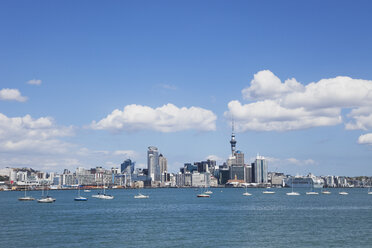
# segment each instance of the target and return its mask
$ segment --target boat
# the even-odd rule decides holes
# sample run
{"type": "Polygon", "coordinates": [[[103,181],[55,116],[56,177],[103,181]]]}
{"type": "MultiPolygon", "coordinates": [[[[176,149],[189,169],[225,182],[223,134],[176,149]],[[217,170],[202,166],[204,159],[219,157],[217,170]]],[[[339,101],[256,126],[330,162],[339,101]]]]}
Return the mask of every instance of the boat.
{"type": "Polygon", "coordinates": [[[331,194],[331,192],[327,190],[322,190],[321,193],[324,194],[331,194]]]}
{"type": "Polygon", "coordinates": [[[88,193],[92,191],[88,189],[86,189],[85,188],[84,192],[88,193]]]}
{"type": "Polygon", "coordinates": [[[56,201],[56,199],[48,195],[45,198],[44,195],[44,186],[42,189],[42,198],[38,199],[37,202],[40,203],[52,203],[56,201]]]}
{"type": "Polygon", "coordinates": [[[247,187],[245,187],[245,192],[241,195],[246,196],[251,196],[252,194],[248,192],[247,191],[247,187]]]}
{"type": "Polygon", "coordinates": [[[210,190],[208,190],[203,193],[207,194],[212,194],[214,193],[210,190]]]}
{"type": "Polygon", "coordinates": [[[133,197],[136,199],[147,199],[150,197],[148,195],[144,195],[140,193],[139,193],[133,197]]]}
{"type": "Polygon", "coordinates": [[[199,198],[209,198],[210,196],[210,195],[203,193],[199,194],[196,196],[199,198]]]}
{"type": "Polygon", "coordinates": [[[103,194],[99,193],[96,195],[92,195],[93,198],[108,200],[114,199],[114,196],[110,195],[107,195],[105,192],[105,186],[103,183],[103,194]]]}
{"type": "Polygon", "coordinates": [[[47,197],[44,197],[40,199],[37,200],[38,203],[52,203],[56,201],[56,199],[49,196],[45,196],[47,197]]]}
{"type": "Polygon", "coordinates": [[[268,190],[271,188],[269,187],[268,186],[267,190],[266,190],[261,193],[266,194],[275,194],[275,191],[268,190]]]}
{"type": "Polygon", "coordinates": [[[286,195],[291,196],[298,196],[301,194],[297,192],[294,192],[293,189],[293,183],[292,186],[292,192],[287,192],[286,195]]]}
{"type": "Polygon", "coordinates": [[[368,188],[368,193],[366,194],[372,195],[372,191],[370,191],[370,189],[371,187],[368,188]]]}
{"type": "Polygon", "coordinates": [[[79,186],[78,192],[78,196],[75,198],[73,199],[76,201],[87,201],[88,199],[87,198],[80,195],[80,188],[79,186]]]}
{"type": "Polygon", "coordinates": [[[338,195],[348,195],[350,193],[343,191],[338,193],[340,194],[338,195]]]}
{"type": "Polygon", "coordinates": [[[25,197],[21,197],[17,199],[20,201],[33,201],[36,199],[30,196],[28,196],[26,195],[27,187],[25,187],[24,196],[25,197]]]}
{"type": "Polygon", "coordinates": [[[314,191],[309,191],[311,192],[306,192],[306,195],[319,195],[319,193],[314,191]]]}
{"type": "Polygon", "coordinates": [[[313,189],[309,192],[306,192],[306,195],[319,195],[319,193],[314,191],[314,187],[311,188],[313,189]]]}

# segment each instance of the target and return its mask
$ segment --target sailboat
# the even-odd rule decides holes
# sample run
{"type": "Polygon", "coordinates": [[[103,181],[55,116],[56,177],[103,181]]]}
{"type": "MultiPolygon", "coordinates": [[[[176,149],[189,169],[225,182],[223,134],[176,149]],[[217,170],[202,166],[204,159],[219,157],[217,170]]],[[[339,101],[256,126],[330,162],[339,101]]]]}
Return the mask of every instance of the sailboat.
{"type": "Polygon", "coordinates": [[[251,196],[252,194],[248,192],[247,191],[247,187],[245,187],[245,192],[241,195],[246,196],[251,196]]]}
{"type": "Polygon", "coordinates": [[[306,192],[306,195],[319,195],[319,193],[314,191],[314,188],[312,184],[312,190],[310,192],[306,192]]]}
{"type": "Polygon", "coordinates": [[[97,195],[92,195],[93,198],[102,199],[109,200],[114,199],[114,196],[110,195],[106,195],[105,192],[105,185],[103,181],[103,194],[98,193],[97,195]]]}
{"type": "Polygon", "coordinates": [[[42,198],[38,199],[37,202],[40,203],[52,203],[56,201],[56,199],[48,195],[48,194],[47,192],[47,196],[44,197],[44,186],[42,189],[42,198]]]}
{"type": "Polygon", "coordinates": [[[275,191],[272,191],[268,189],[271,187],[268,187],[267,190],[266,190],[261,193],[266,194],[275,194],[275,191]]]}
{"type": "Polygon", "coordinates": [[[213,194],[213,192],[212,191],[208,189],[208,190],[203,193],[207,194],[213,194]]]}
{"type": "Polygon", "coordinates": [[[349,193],[344,191],[342,191],[338,193],[340,194],[338,195],[348,195],[349,193]]]}
{"type": "Polygon", "coordinates": [[[76,201],[86,201],[89,200],[85,197],[82,197],[80,194],[80,186],[78,186],[78,196],[75,198],[73,199],[76,201]]]}
{"type": "Polygon", "coordinates": [[[293,189],[293,177],[292,180],[292,192],[287,192],[286,195],[291,196],[298,196],[301,194],[297,192],[294,192],[293,189]]]}
{"type": "Polygon", "coordinates": [[[371,185],[368,189],[368,194],[371,195],[372,195],[372,191],[370,191],[371,185]]]}
{"type": "Polygon", "coordinates": [[[33,201],[36,199],[26,195],[27,188],[27,184],[25,187],[24,193],[24,197],[21,197],[17,199],[20,201],[33,201]]]}

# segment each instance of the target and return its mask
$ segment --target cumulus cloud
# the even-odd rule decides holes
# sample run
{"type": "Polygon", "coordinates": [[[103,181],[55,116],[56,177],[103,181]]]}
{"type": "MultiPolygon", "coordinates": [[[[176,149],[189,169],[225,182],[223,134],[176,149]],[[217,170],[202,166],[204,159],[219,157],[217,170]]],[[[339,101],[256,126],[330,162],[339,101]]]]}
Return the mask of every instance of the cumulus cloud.
{"type": "Polygon", "coordinates": [[[216,129],[216,125],[215,122],[217,118],[213,112],[199,107],[192,107],[188,108],[184,107],[180,108],[172,104],[163,105],[162,107],[154,108],[133,104],[125,106],[123,110],[116,109],[110,114],[98,122],[94,121],[91,123],[90,127],[97,130],[126,131],[151,130],[162,132],[173,132],[193,129],[201,131],[212,131],[216,129]]]}
{"type": "Polygon", "coordinates": [[[317,82],[313,82],[305,86],[298,82],[293,78],[283,82],[269,70],[264,70],[255,74],[250,86],[242,90],[243,98],[252,101],[244,105],[235,99],[228,103],[228,111],[224,113],[226,117],[233,116],[235,120],[237,129],[240,131],[252,130],[265,131],[286,131],[302,129],[314,127],[339,125],[344,122],[346,129],[361,129],[366,130],[372,128],[372,85],[372,80],[355,79],[348,77],[338,77],[327,79],[323,79],[317,82]],[[345,116],[341,115],[343,111],[351,111],[345,116]]]}
{"type": "Polygon", "coordinates": [[[217,164],[222,163],[225,159],[222,158],[216,155],[210,155],[208,156],[204,159],[209,160],[213,160],[217,162],[217,164]]]}
{"type": "Polygon", "coordinates": [[[26,82],[26,83],[30,85],[41,85],[42,81],[38,79],[33,79],[26,82]]]}
{"type": "Polygon", "coordinates": [[[0,91],[0,100],[11,101],[25,102],[27,99],[27,97],[22,96],[18,89],[13,89],[5,88],[1,90],[0,91]]]}
{"type": "Polygon", "coordinates": [[[74,133],[72,127],[59,127],[55,125],[53,119],[49,117],[42,117],[34,120],[29,114],[23,117],[16,117],[10,118],[5,115],[0,113],[0,151],[22,151],[47,152],[54,152],[58,153],[66,151],[66,150],[69,145],[54,138],[59,137],[70,136],[74,133]]]}
{"type": "Polygon", "coordinates": [[[363,144],[372,145],[372,133],[368,133],[368,134],[361,135],[358,139],[358,143],[360,144],[363,144]]]}

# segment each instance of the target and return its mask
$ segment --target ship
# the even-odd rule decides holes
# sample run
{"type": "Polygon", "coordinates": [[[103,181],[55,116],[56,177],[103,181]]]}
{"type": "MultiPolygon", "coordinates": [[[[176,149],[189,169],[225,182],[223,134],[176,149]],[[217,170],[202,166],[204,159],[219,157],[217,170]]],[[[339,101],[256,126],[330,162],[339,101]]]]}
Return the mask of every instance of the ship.
{"type": "Polygon", "coordinates": [[[315,176],[311,174],[310,174],[306,176],[302,176],[288,177],[288,178],[284,180],[284,182],[287,187],[300,188],[323,188],[324,184],[324,180],[315,176]]]}

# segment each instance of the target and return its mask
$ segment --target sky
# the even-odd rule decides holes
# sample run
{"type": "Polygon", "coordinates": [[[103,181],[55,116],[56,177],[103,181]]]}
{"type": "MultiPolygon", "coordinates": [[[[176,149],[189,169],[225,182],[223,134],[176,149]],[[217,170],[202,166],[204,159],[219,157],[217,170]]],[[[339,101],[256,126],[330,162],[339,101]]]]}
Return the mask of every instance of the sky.
{"type": "Polygon", "coordinates": [[[137,167],[147,167],[147,146],[156,146],[168,160],[168,171],[177,172],[184,163],[215,159],[221,165],[230,155],[231,120],[234,119],[237,144],[237,149],[245,153],[245,163],[253,162],[257,153],[268,158],[269,170],[295,175],[305,175],[311,172],[318,175],[372,176],[372,17],[372,1],[223,1],[213,0],[193,1],[68,1],[15,1],[5,0],[0,2],[0,167],[29,167],[50,172],[61,172],[66,168],[74,171],[79,165],[86,168],[119,166],[127,158],[134,160],[137,167]]]}

